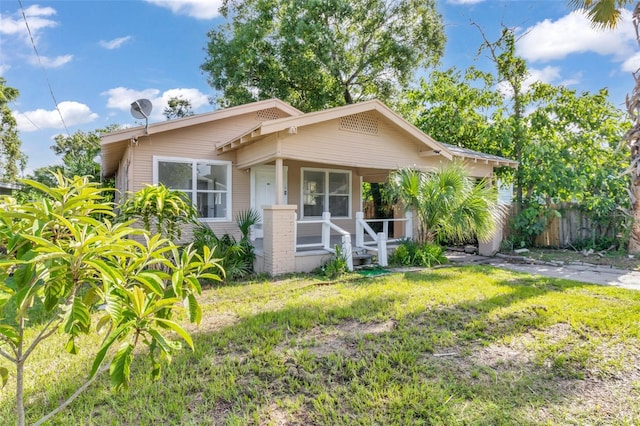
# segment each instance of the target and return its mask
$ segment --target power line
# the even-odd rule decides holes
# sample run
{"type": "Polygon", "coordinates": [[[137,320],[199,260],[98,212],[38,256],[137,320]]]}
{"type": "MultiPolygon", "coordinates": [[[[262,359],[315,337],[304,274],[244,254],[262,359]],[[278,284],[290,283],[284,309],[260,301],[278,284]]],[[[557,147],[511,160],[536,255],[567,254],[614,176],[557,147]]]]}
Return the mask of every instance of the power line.
{"type": "Polygon", "coordinates": [[[47,74],[35,44],[34,38],[33,38],[21,0],[18,0],[22,15],[24,21],[30,38],[30,40],[43,73],[56,109],[59,115],[65,130],[68,136],[71,137],[65,121],[59,107],[47,74]]]}
{"type": "MultiPolygon", "coordinates": [[[[31,120],[29,116],[25,113],[23,112],[18,113],[20,114],[26,118],[37,130],[41,130],[37,124],[31,120]]],[[[18,108],[18,105],[14,102],[12,102],[14,106],[14,107],[17,111],[18,108]]]]}

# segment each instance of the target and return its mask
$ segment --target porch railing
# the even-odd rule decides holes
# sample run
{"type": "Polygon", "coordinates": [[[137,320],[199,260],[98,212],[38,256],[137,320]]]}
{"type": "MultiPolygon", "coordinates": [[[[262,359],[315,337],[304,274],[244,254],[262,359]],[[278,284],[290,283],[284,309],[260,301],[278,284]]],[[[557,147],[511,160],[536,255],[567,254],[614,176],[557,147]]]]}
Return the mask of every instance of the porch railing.
{"type": "Polygon", "coordinates": [[[389,222],[405,222],[405,227],[404,238],[410,239],[413,235],[413,212],[407,211],[404,218],[392,219],[364,219],[364,212],[356,212],[356,242],[355,246],[358,248],[363,248],[377,253],[379,266],[388,266],[388,257],[387,244],[401,240],[397,238],[395,239],[389,239],[389,222]],[[383,231],[376,233],[368,223],[380,223],[381,221],[383,225],[383,231]],[[371,241],[365,241],[365,232],[369,235],[371,241]]]}
{"type": "Polygon", "coordinates": [[[309,220],[297,221],[297,225],[318,224],[322,224],[321,240],[320,242],[301,244],[297,244],[297,226],[296,229],[296,250],[306,248],[319,248],[335,254],[336,250],[331,245],[331,232],[332,230],[338,233],[341,237],[341,253],[345,258],[347,262],[347,266],[350,271],[353,271],[353,259],[351,237],[349,233],[331,221],[331,214],[328,212],[323,212],[322,219],[316,220],[309,220]]]}

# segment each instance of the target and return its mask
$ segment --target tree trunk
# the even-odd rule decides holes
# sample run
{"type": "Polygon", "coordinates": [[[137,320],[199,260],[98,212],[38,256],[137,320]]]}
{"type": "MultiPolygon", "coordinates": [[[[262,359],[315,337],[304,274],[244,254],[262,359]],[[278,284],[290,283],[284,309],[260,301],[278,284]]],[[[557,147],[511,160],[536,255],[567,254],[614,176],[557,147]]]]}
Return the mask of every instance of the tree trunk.
{"type": "MultiPolygon", "coordinates": [[[[631,163],[631,182],[630,186],[631,198],[631,215],[633,220],[628,247],[629,253],[635,254],[640,253],[640,68],[633,75],[635,82],[634,88],[630,95],[627,95],[626,102],[627,111],[633,122],[632,127],[626,135],[627,143],[630,149],[631,163]]],[[[633,20],[638,43],[640,44],[640,2],[634,7],[633,20]]]]}
{"type": "Polygon", "coordinates": [[[22,316],[19,320],[19,342],[17,346],[16,357],[17,360],[16,365],[16,403],[17,425],[20,426],[24,426],[25,424],[24,390],[24,363],[25,361],[23,357],[24,333],[24,319],[22,316]]]}
{"type": "Polygon", "coordinates": [[[628,247],[628,252],[632,254],[636,254],[640,253],[640,182],[638,182],[639,179],[635,179],[635,181],[632,185],[631,190],[635,197],[635,201],[631,207],[631,211],[633,222],[634,220],[631,230],[628,247]]]}

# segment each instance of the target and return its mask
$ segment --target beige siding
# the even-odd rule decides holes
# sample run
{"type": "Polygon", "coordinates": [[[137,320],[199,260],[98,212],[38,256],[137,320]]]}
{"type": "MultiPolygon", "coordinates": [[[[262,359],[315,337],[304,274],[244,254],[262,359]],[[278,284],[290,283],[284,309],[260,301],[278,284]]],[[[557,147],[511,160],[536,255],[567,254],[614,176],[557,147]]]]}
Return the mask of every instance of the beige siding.
{"type": "MultiPolygon", "coordinates": [[[[356,168],[350,168],[331,166],[311,162],[285,161],[283,165],[288,166],[288,204],[297,205],[297,218],[301,221],[301,212],[302,208],[301,199],[301,190],[302,168],[313,168],[343,170],[351,170],[351,176],[352,195],[351,202],[350,219],[337,219],[331,220],[337,225],[349,232],[355,234],[355,213],[359,210],[361,193],[360,182],[360,176],[356,168]]],[[[298,228],[298,236],[320,235],[321,224],[310,224],[308,225],[300,225],[298,228]]]]}
{"type": "MultiPolygon", "coordinates": [[[[147,184],[153,184],[153,157],[165,157],[195,159],[230,161],[235,165],[232,169],[232,220],[223,222],[207,222],[218,235],[229,233],[236,237],[240,236],[234,219],[238,212],[250,207],[250,175],[247,171],[236,169],[236,152],[229,152],[218,155],[215,147],[216,143],[230,139],[256,122],[254,113],[245,116],[235,117],[219,122],[209,123],[177,131],[167,132],[149,137],[140,137],[138,144],[133,146],[131,154],[132,172],[129,183],[129,188],[133,191],[139,190],[147,184]]],[[[186,235],[190,234],[187,229],[186,235]]]]}
{"type": "Polygon", "coordinates": [[[248,146],[236,150],[238,163],[239,167],[245,167],[262,164],[273,160],[279,152],[278,145],[278,134],[272,134],[248,146]]]}
{"type": "MultiPolygon", "coordinates": [[[[273,143],[268,147],[261,145],[262,141],[245,148],[242,159],[238,158],[240,163],[248,162],[252,158],[264,157],[265,153],[253,154],[252,150],[266,150],[270,148],[274,155],[279,148],[278,156],[303,161],[311,161],[318,163],[330,164],[340,167],[365,167],[369,169],[391,170],[403,167],[415,166],[435,169],[450,161],[443,156],[419,157],[419,150],[428,148],[394,124],[378,115],[377,134],[368,134],[340,129],[340,119],[298,128],[295,135],[280,133],[280,145],[273,143]]],[[[470,163],[469,173],[475,177],[491,176],[492,166],[478,163],[470,163]]]]}

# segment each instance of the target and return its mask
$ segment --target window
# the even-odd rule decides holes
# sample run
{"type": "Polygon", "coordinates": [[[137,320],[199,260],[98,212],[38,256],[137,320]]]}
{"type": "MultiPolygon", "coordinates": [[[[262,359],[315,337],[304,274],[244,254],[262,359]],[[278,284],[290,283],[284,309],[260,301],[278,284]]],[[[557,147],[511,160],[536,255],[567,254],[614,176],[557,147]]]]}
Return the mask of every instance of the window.
{"type": "Polygon", "coordinates": [[[231,220],[231,162],[224,161],[197,160],[154,157],[154,183],[161,183],[172,189],[184,191],[198,211],[202,218],[212,220],[226,221],[231,220]]]}
{"type": "Polygon", "coordinates": [[[351,171],[346,171],[334,170],[308,169],[302,168],[302,217],[321,217],[323,212],[330,212],[332,217],[341,217],[345,218],[350,217],[351,193],[351,171]]]}

